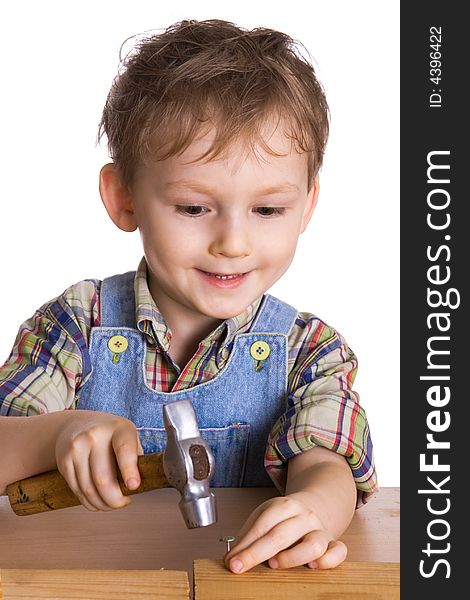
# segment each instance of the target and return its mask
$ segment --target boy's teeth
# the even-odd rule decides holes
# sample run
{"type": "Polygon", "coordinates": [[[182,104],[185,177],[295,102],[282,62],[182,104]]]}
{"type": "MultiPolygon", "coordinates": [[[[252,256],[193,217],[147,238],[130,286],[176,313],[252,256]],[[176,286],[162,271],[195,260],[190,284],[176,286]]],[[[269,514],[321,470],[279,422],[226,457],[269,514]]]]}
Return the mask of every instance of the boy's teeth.
{"type": "Polygon", "coordinates": [[[227,275],[223,275],[215,274],[215,276],[216,278],[224,280],[231,279],[235,278],[239,276],[239,274],[227,275]]]}

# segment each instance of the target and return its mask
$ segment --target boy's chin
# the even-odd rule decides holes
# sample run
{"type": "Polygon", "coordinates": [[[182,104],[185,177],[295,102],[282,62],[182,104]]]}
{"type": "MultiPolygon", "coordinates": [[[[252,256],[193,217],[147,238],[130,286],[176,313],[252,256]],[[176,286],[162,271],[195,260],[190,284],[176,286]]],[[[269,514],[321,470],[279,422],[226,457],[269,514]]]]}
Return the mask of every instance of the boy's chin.
{"type": "Polygon", "coordinates": [[[235,317],[243,313],[254,300],[247,304],[241,303],[230,306],[224,307],[221,306],[217,307],[212,307],[205,311],[206,315],[214,319],[224,321],[235,317]]]}
{"type": "Polygon", "coordinates": [[[224,310],[218,310],[210,311],[205,315],[217,320],[224,321],[232,318],[238,315],[243,312],[244,308],[239,309],[229,310],[222,311],[224,310]]]}

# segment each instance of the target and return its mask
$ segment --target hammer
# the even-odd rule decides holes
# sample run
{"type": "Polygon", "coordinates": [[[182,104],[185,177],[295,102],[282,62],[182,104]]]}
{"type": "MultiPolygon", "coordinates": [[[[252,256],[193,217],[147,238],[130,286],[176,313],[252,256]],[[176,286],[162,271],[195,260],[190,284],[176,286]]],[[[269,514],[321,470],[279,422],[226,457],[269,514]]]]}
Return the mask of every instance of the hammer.
{"type": "MultiPolygon", "coordinates": [[[[186,525],[189,529],[214,524],[217,520],[215,497],[208,487],[215,470],[215,461],[210,449],[199,430],[193,405],[189,400],[180,400],[163,405],[163,416],[167,438],[166,451],[139,456],[137,461],[142,483],[136,490],[130,490],[126,487],[118,468],[117,477],[122,493],[127,496],[165,487],[175,487],[181,494],[179,506],[186,525]]],[[[7,494],[13,511],[20,516],[29,515],[79,505],[80,501],[72,492],[64,478],[57,469],[15,482],[7,486],[7,494]]]]}

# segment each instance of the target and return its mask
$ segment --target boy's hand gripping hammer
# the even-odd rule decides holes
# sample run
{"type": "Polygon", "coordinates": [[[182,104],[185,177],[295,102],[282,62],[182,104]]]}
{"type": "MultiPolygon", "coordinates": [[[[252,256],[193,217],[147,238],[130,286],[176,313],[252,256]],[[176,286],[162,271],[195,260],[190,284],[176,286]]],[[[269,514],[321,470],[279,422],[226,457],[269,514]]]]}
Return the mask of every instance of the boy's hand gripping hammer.
{"type": "MultiPolygon", "coordinates": [[[[163,406],[163,416],[167,439],[165,452],[142,455],[138,457],[138,466],[141,478],[141,485],[135,490],[128,490],[117,468],[118,480],[122,493],[127,496],[169,486],[176,488],[181,494],[179,505],[182,515],[188,528],[193,528],[210,525],[217,521],[215,497],[211,491],[209,485],[215,469],[215,461],[211,451],[199,430],[193,405],[189,400],[173,401],[163,406]]],[[[11,506],[16,514],[22,516],[79,505],[80,501],[73,493],[58,469],[21,480],[11,484],[6,488],[11,506]]]]}

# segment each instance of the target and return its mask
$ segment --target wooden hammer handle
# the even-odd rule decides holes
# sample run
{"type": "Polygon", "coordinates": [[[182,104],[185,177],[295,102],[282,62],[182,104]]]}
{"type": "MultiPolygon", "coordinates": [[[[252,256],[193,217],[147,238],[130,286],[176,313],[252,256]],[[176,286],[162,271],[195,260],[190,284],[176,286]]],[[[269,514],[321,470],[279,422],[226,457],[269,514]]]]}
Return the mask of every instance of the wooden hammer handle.
{"type": "MultiPolygon", "coordinates": [[[[20,516],[24,516],[79,505],[80,501],[71,490],[66,481],[57,469],[15,482],[7,486],[7,494],[13,511],[20,516]]],[[[123,495],[127,496],[137,494],[155,489],[169,486],[163,467],[163,453],[155,453],[138,456],[138,466],[141,478],[141,485],[135,490],[129,490],[123,482],[121,474],[117,467],[117,477],[123,495]]]]}

